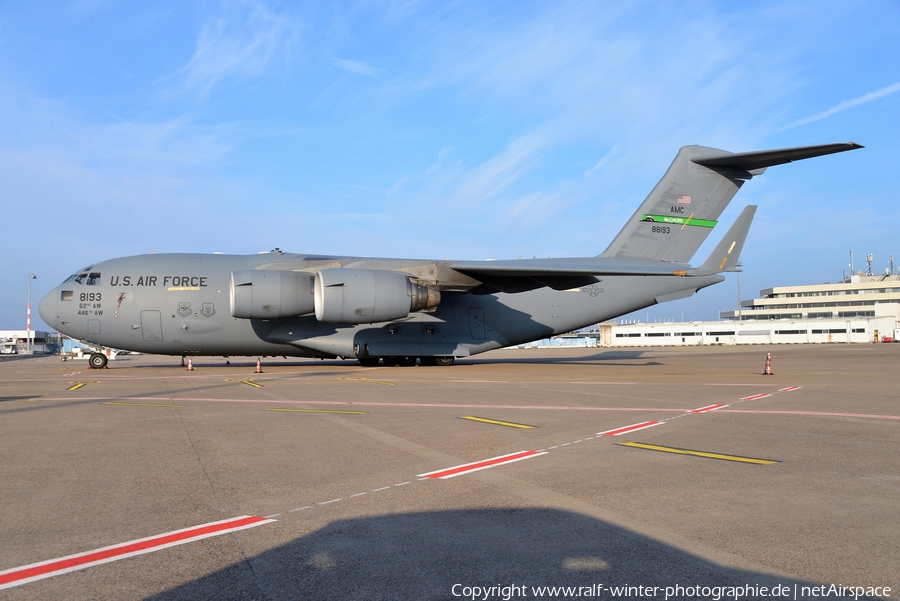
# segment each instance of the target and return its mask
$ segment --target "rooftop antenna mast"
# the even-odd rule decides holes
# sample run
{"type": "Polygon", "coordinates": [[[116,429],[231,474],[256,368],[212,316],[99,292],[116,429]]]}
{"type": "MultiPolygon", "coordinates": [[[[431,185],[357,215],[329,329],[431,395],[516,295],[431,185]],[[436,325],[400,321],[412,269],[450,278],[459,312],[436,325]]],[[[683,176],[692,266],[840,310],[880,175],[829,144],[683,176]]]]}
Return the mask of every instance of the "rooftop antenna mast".
{"type": "Polygon", "coordinates": [[[867,266],[867,271],[866,275],[871,276],[873,275],[872,269],[873,257],[874,259],[873,254],[869,253],[871,254],[867,254],[867,259],[866,257],[868,268],[867,266]]]}

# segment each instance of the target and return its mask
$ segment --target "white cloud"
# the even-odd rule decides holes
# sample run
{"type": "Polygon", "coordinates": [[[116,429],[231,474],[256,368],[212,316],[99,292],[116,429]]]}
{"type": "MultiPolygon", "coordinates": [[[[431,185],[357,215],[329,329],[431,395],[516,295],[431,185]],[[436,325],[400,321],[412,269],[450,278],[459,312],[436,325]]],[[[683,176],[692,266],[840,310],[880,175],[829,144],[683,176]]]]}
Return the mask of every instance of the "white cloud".
{"type": "Polygon", "coordinates": [[[343,70],[353,73],[374,77],[377,73],[375,68],[362,61],[346,59],[334,58],[331,62],[343,70]]]}
{"type": "Polygon", "coordinates": [[[827,110],[807,118],[795,121],[784,128],[787,129],[814,122],[824,119],[851,108],[865,104],[892,94],[900,90],[900,82],[898,82],[853,99],[845,101],[827,110]]]}
{"type": "Polygon", "coordinates": [[[177,83],[166,91],[167,95],[176,96],[189,95],[201,100],[208,96],[212,89],[227,79],[245,80],[258,78],[266,72],[272,60],[282,52],[286,58],[289,46],[298,39],[301,28],[301,22],[285,15],[277,14],[259,2],[224,3],[222,14],[209,19],[203,24],[197,37],[195,52],[187,64],[173,76],[177,83]]]}
{"type": "Polygon", "coordinates": [[[590,178],[598,171],[602,169],[613,159],[622,154],[622,150],[620,146],[615,146],[607,152],[595,165],[584,172],[584,178],[590,178]]]}

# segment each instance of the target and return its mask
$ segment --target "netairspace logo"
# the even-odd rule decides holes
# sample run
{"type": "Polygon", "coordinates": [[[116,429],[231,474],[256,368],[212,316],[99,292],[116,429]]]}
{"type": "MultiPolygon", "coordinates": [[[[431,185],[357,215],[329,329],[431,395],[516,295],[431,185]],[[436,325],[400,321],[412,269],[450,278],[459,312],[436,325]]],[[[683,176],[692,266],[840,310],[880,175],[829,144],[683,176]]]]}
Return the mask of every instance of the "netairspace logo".
{"type": "Polygon", "coordinates": [[[797,600],[815,598],[858,599],[862,597],[891,598],[892,588],[888,587],[829,585],[807,586],[795,584],[791,587],[786,585],[763,586],[755,585],[731,586],[651,586],[635,585],[609,586],[600,583],[587,586],[537,586],[515,585],[469,586],[461,584],[452,585],[451,594],[455,597],[477,601],[499,600],[504,601],[527,598],[557,598],[564,599],[609,597],[627,599],[639,598],[660,599],[692,599],[716,601],[730,600],[737,601],[747,598],[764,598],[797,600]]]}

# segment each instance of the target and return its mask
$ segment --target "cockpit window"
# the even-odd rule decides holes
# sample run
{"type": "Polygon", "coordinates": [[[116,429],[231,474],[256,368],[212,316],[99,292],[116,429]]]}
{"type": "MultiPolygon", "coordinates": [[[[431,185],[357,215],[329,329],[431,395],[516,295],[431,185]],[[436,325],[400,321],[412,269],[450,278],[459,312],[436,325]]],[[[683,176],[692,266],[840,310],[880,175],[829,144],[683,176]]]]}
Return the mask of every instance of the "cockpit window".
{"type": "Polygon", "coordinates": [[[101,285],[101,272],[91,272],[89,273],[80,273],[74,274],[65,280],[63,283],[75,282],[81,285],[101,285]]]}

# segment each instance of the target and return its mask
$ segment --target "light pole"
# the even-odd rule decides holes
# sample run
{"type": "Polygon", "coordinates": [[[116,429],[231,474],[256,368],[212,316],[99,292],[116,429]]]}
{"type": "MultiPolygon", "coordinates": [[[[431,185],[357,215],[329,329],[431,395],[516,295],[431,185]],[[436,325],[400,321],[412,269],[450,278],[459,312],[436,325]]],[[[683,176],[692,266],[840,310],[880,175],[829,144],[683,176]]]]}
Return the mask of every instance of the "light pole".
{"type": "Polygon", "coordinates": [[[742,269],[742,263],[739,259],[735,265],[735,269],[737,273],[737,285],[738,301],[737,320],[740,324],[741,318],[741,293],[740,276],[742,269]]]}
{"type": "Polygon", "coordinates": [[[32,354],[31,344],[31,281],[37,277],[33,274],[29,274],[28,279],[28,301],[27,310],[26,333],[26,354],[32,354]]]}

